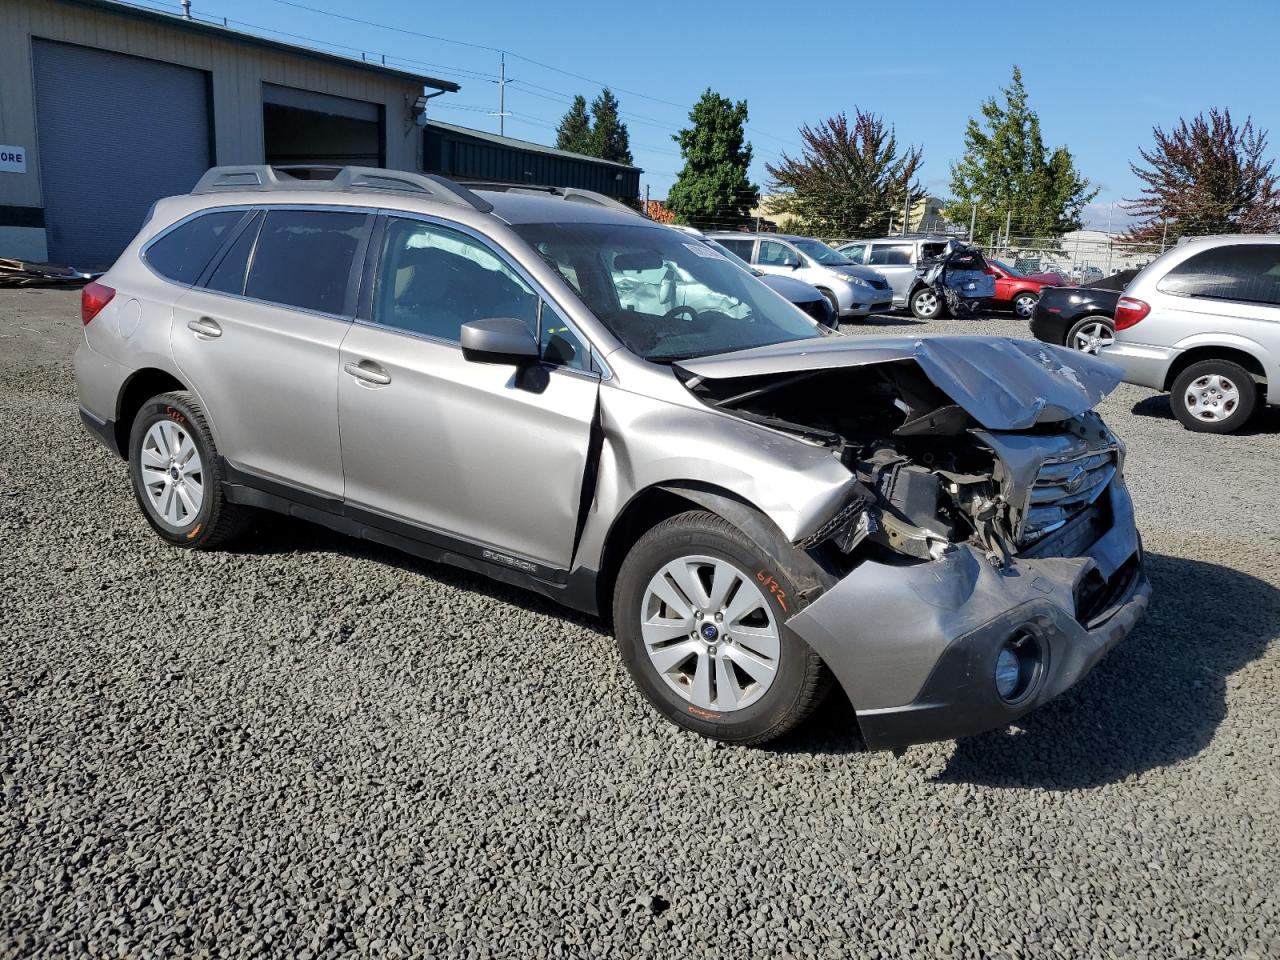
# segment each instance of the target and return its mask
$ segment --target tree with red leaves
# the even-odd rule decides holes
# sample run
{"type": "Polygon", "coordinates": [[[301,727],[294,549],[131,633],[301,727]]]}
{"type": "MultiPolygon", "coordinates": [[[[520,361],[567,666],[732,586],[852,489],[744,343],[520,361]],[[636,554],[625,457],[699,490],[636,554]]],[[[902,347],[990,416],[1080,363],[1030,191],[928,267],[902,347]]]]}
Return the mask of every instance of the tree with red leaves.
{"type": "Polygon", "coordinates": [[[908,190],[913,201],[923,194],[915,176],[922,164],[922,149],[910,147],[899,157],[895,131],[878,116],[855,107],[852,123],[843,112],[818,124],[815,128],[804,126],[798,131],[803,144],[799,159],[783,154],[778,164],[766,164],[776,194],[769,202],[769,215],[795,220],[795,229],[827,237],[847,237],[885,230],[895,210],[900,218],[908,190]]]}
{"type": "Polygon", "coordinates": [[[1158,126],[1154,128],[1154,149],[1139,149],[1145,167],[1131,162],[1131,170],[1145,185],[1139,198],[1128,202],[1138,221],[1132,235],[1144,239],[1163,236],[1167,224],[1168,236],[1280,231],[1280,192],[1272,161],[1264,159],[1268,132],[1254,130],[1250,117],[1237,128],[1228,110],[1213,109],[1188,123],[1184,118],[1168,133],[1158,126]]]}

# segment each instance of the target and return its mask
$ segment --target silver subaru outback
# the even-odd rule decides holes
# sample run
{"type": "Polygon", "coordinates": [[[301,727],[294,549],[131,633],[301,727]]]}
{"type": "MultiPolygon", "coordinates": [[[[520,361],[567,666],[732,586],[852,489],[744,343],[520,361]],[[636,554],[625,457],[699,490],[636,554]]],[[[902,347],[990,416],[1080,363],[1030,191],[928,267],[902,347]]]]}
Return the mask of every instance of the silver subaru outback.
{"type": "Polygon", "coordinates": [[[1091,407],[1118,382],[1118,370],[1094,358],[1035,342],[985,338],[865,339],[833,335],[713,249],[599,196],[572,190],[464,186],[429,176],[353,168],[288,172],[266,166],[212,169],[189,195],[163,199],[112,269],[83,292],[84,341],[75,358],[83,422],[127,463],[138,504],[156,534],[176,547],[210,549],[245,531],[258,508],[288,513],[429,559],[478,571],[613,621],[621,656],[642,694],[667,718],[704,736],[760,744],[795,727],[837,682],[853,704],[864,741],[875,749],[969,734],[1006,724],[1074,684],[1136,624],[1150,596],[1131,504],[1122,476],[1124,448],[1091,407]]]}

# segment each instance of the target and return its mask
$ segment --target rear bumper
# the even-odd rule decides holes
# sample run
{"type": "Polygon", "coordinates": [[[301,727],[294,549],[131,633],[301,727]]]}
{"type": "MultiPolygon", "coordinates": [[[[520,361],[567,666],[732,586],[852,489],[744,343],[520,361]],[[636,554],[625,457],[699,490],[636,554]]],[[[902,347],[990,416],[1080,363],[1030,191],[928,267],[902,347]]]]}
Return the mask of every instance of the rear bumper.
{"type": "Polygon", "coordinates": [[[123,457],[123,453],[119,448],[117,441],[114,421],[108,420],[101,420],[82,406],[79,410],[81,420],[88,433],[118,457],[123,457]]]}
{"type": "Polygon", "coordinates": [[[959,546],[937,561],[905,566],[866,561],[787,623],[827,662],[853,703],[864,740],[874,750],[975,734],[1009,724],[1074,685],[1131,630],[1147,609],[1150,594],[1129,496],[1118,479],[1111,491],[1112,526],[1081,557],[1018,559],[998,568],[970,545],[959,546]],[[1032,635],[1039,650],[1039,667],[1035,678],[1014,703],[1000,698],[994,683],[995,660],[1009,639],[1022,632],[1032,635]]]}
{"type": "Polygon", "coordinates": [[[1126,382],[1164,391],[1169,370],[1180,351],[1174,348],[1118,340],[1111,345],[1102,348],[1099,353],[1100,358],[1116,364],[1124,369],[1124,378],[1126,382]]]}

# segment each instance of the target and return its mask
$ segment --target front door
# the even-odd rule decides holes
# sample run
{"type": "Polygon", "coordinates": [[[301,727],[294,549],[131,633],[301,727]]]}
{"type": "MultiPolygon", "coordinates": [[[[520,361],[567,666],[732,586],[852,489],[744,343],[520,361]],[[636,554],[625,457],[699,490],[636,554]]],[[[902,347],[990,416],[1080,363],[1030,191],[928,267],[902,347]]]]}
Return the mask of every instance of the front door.
{"type": "Polygon", "coordinates": [[[371,217],[363,212],[281,209],[258,214],[202,283],[181,296],[174,307],[171,337],[174,360],[206,408],[220,452],[241,469],[332,497],[341,497],[343,489],[337,413],[338,347],[350,326],[355,299],[352,275],[371,217]]]}
{"type": "Polygon", "coordinates": [[[376,275],[366,321],[355,324],[341,346],[338,398],[347,502],[476,545],[478,556],[491,547],[498,563],[529,562],[566,570],[571,559],[599,385],[588,347],[538,294],[522,273],[484,240],[452,226],[417,218],[391,217],[378,244],[376,275]],[[494,317],[516,317],[540,337],[544,362],[522,371],[511,365],[472,362],[463,357],[458,343],[463,322],[494,317]]]}

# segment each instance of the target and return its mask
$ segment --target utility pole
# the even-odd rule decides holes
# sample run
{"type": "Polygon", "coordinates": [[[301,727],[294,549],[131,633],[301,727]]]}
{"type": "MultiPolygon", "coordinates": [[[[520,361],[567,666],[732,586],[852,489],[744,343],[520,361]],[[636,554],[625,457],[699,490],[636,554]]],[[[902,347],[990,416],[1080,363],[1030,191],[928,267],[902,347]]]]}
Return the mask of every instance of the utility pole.
{"type": "Polygon", "coordinates": [[[1110,203],[1106,234],[1107,232],[1108,251],[1106,273],[1109,276],[1111,272],[1113,249],[1113,240],[1111,234],[1114,209],[1114,202],[1110,203]]]}
{"type": "Polygon", "coordinates": [[[1006,254],[1011,242],[1010,238],[1011,224],[1011,209],[1007,210],[1006,222],[1005,239],[1004,244],[1006,254]]]}
{"type": "Polygon", "coordinates": [[[650,211],[650,186],[646,182],[645,189],[644,212],[646,217],[652,218],[650,211]]]}
{"type": "Polygon", "coordinates": [[[910,187],[908,184],[904,199],[904,216],[902,226],[902,234],[904,238],[907,234],[910,218],[911,194],[910,187]]]}
{"type": "Polygon", "coordinates": [[[976,211],[977,205],[973,202],[971,210],[971,218],[969,230],[969,243],[973,244],[976,222],[976,211]]]}
{"type": "Polygon", "coordinates": [[[506,77],[505,70],[505,52],[500,52],[500,77],[498,81],[500,105],[498,113],[489,115],[496,115],[499,119],[499,134],[504,136],[504,121],[506,116],[511,115],[505,111],[505,85],[509,82],[514,82],[506,77]]]}

